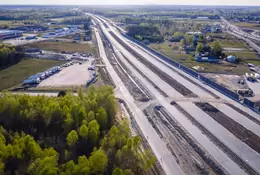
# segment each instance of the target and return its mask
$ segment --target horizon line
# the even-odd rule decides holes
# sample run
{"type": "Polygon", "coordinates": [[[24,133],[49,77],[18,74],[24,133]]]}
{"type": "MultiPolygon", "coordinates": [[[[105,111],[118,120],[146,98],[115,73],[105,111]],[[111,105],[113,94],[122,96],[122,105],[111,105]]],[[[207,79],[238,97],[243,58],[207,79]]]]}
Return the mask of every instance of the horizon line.
{"type": "Polygon", "coordinates": [[[206,5],[200,4],[4,4],[0,3],[0,5],[7,6],[163,6],[167,5],[174,6],[226,6],[243,7],[260,7],[260,3],[259,5],[234,5],[230,4],[226,5],[222,4],[224,5],[216,4],[217,5],[211,4],[206,5]]]}

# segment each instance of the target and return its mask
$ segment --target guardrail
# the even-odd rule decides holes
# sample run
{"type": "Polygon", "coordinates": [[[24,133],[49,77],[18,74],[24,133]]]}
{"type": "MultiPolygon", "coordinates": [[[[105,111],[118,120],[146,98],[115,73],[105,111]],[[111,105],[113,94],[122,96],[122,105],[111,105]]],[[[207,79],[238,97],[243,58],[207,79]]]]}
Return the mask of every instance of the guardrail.
{"type": "Polygon", "coordinates": [[[246,106],[255,112],[259,114],[260,114],[260,107],[256,107],[256,102],[254,102],[246,98],[244,98],[243,103],[244,106],[246,106]]]}
{"type": "MultiPolygon", "coordinates": [[[[164,61],[177,68],[185,72],[193,77],[197,79],[218,91],[235,101],[240,102],[240,96],[236,93],[217,83],[201,75],[197,72],[183,65],[178,62],[171,59],[155,50],[142,43],[131,37],[123,33],[121,33],[124,37],[128,39],[149,51],[153,54],[158,57],[164,61]]],[[[260,113],[260,108],[256,108],[255,105],[255,103],[245,98],[241,104],[249,108],[255,112],[260,113]]]]}

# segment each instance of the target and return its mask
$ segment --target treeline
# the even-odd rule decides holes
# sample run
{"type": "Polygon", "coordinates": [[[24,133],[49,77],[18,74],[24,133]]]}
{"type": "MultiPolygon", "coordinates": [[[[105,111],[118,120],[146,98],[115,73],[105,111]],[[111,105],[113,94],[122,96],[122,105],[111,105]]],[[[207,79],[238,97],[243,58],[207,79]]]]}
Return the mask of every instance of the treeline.
{"type": "Polygon", "coordinates": [[[260,21],[260,10],[258,9],[240,9],[226,10],[222,9],[224,10],[220,10],[221,15],[225,16],[226,19],[236,19],[240,21],[260,21]]]}
{"type": "Polygon", "coordinates": [[[16,64],[17,63],[23,58],[24,54],[21,51],[23,50],[19,47],[9,46],[8,45],[0,44],[0,69],[10,65],[16,64]]]}
{"type": "Polygon", "coordinates": [[[206,10],[202,11],[196,10],[181,10],[165,11],[156,7],[156,9],[151,10],[143,9],[139,10],[141,11],[137,11],[135,10],[131,12],[123,11],[116,10],[112,12],[110,10],[109,12],[103,11],[95,11],[94,13],[108,17],[114,18],[119,17],[136,17],[143,18],[148,17],[152,18],[161,17],[180,18],[186,18],[195,19],[198,17],[207,17],[210,19],[220,19],[220,16],[216,14],[213,10],[206,10]]]}
{"type": "Polygon", "coordinates": [[[166,14],[153,14],[153,16],[157,17],[161,17],[165,16],[173,18],[186,18],[195,19],[199,17],[208,17],[208,19],[220,19],[220,16],[218,15],[207,13],[193,13],[179,12],[181,13],[176,13],[170,14],[172,13],[166,14]]]}
{"type": "Polygon", "coordinates": [[[15,20],[11,22],[5,22],[7,23],[0,24],[0,29],[3,29],[16,28],[15,26],[31,25],[39,25],[41,22],[37,20],[15,20]]]}
{"type": "Polygon", "coordinates": [[[6,93],[2,94],[0,100],[0,174],[57,175],[93,175],[102,174],[125,175],[142,174],[153,165],[155,159],[148,150],[141,152],[140,147],[141,141],[139,137],[132,137],[128,126],[125,122],[117,123],[115,119],[117,108],[117,101],[114,96],[112,87],[105,86],[98,89],[91,87],[86,94],[81,90],[76,97],[70,94],[60,97],[33,96],[23,95],[14,95],[6,93]]]}
{"type": "Polygon", "coordinates": [[[120,21],[121,23],[132,24],[139,24],[146,23],[151,25],[155,25],[157,24],[162,25],[166,25],[170,26],[174,24],[175,24],[174,20],[173,20],[166,18],[147,18],[141,17],[143,18],[139,17],[124,17],[126,18],[121,18],[120,21]]]}
{"type": "Polygon", "coordinates": [[[36,9],[30,9],[18,10],[14,9],[6,11],[0,11],[0,20],[45,20],[51,18],[56,18],[73,16],[77,16],[82,14],[81,12],[75,11],[64,10],[50,9],[38,9],[34,8],[36,9]]]}
{"type": "Polygon", "coordinates": [[[123,17],[119,19],[119,22],[124,23],[128,25],[136,25],[149,24],[153,26],[157,27],[160,32],[160,35],[164,36],[166,35],[170,36],[174,35],[175,32],[180,32],[185,33],[191,31],[199,31],[204,29],[207,24],[207,23],[196,22],[191,20],[183,19],[185,20],[173,20],[172,18],[166,17],[157,17],[153,18],[147,17],[140,18],[140,17],[123,17]]]}
{"type": "Polygon", "coordinates": [[[161,36],[159,29],[156,26],[147,24],[143,24],[139,25],[130,25],[127,27],[128,35],[137,39],[141,41],[144,40],[149,40],[149,42],[162,42],[164,38],[165,37],[161,36]]]}
{"type": "MultiPolygon", "coordinates": [[[[191,44],[193,43],[193,37],[186,34],[185,33],[189,31],[192,27],[187,24],[179,23],[170,21],[166,22],[168,20],[150,20],[153,22],[149,23],[141,23],[137,25],[131,25],[127,26],[128,34],[130,36],[140,41],[149,40],[149,42],[161,42],[165,39],[169,38],[169,41],[178,42],[184,39],[184,45],[191,44]]],[[[201,29],[205,26],[204,25],[199,24],[195,27],[194,31],[196,29],[201,29]]]]}
{"type": "Polygon", "coordinates": [[[64,21],[63,19],[61,23],[70,24],[87,24],[85,23],[90,24],[91,22],[91,18],[85,15],[83,16],[78,16],[67,18],[64,19],[64,21]]]}

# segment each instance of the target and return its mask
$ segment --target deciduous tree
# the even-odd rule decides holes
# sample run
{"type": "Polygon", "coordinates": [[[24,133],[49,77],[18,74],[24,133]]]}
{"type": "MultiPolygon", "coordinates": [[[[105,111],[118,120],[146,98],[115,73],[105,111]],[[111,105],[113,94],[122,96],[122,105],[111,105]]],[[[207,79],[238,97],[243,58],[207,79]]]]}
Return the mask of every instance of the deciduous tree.
{"type": "Polygon", "coordinates": [[[107,128],[108,120],[106,111],[102,106],[100,109],[99,107],[98,113],[96,115],[96,119],[102,130],[106,129],[107,128]]]}
{"type": "Polygon", "coordinates": [[[79,131],[79,135],[83,138],[86,139],[88,135],[88,126],[87,128],[86,124],[84,124],[80,127],[79,131]]]}
{"type": "Polygon", "coordinates": [[[66,141],[67,139],[67,145],[71,147],[72,146],[78,141],[78,135],[76,131],[74,130],[72,130],[67,136],[66,141]]]}
{"type": "Polygon", "coordinates": [[[89,158],[89,162],[91,169],[91,173],[96,174],[103,174],[107,166],[108,161],[105,151],[101,149],[97,150],[95,150],[92,152],[90,157],[89,158]]]}
{"type": "Polygon", "coordinates": [[[95,116],[93,111],[89,111],[87,119],[88,121],[89,122],[95,119],[95,116]]]}
{"type": "Polygon", "coordinates": [[[220,56],[223,50],[223,49],[219,42],[215,41],[214,43],[213,41],[212,48],[213,46],[212,50],[215,55],[220,56]]]}
{"type": "Polygon", "coordinates": [[[196,49],[197,54],[198,53],[202,52],[204,47],[202,43],[198,43],[196,49]]]}

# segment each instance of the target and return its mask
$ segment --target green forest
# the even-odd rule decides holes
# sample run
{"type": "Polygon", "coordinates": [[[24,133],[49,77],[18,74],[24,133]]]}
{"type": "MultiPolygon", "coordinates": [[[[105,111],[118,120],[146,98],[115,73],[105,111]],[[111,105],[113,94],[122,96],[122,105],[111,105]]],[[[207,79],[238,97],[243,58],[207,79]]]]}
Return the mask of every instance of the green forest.
{"type": "Polygon", "coordinates": [[[2,44],[0,44],[0,69],[3,68],[5,68],[7,66],[12,65],[19,62],[22,58],[24,55],[21,51],[23,50],[19,47],[10,46],[2,44]]]}
{"type": "Polygon", "coordinates": [[[83,24],[87,23],[90,24],[91,22],[91,18],[87,16],[75,16],[77,17],[72,17],[66,18],[61,21],[61,23],[66,24],[83,24]]]}
{"type": "Polygon", "coordinates": [[[127,26],[128,34],[128,35],[137,39],[140,41],[145,40],[145,39],[150,41],[151,42],[162,42],[163,40],[163,36],[160,35],[160,33],[159,29],[155,26],[147,24],[142,24],[140,25],[131,25],[127,26]]]}
{"type": "Polygon", "coordinates": [[[57,8],[53,9],[53,7],[40,8],[32,7],[31,8],[25,9],[17,9],[13,8],[1,9],[0,7],[0,20],[46,20],[52,18],[68,17],[73,16],[78,16],[83,14],[81,12],[68,10],[67,8],[57,8]]]}
{"type": "Polygon", "coordinates": [[[57,97],[18,95],[7,93],[2,94],[0,100],[0,174],[53,175],[100,175],[104,174],[121,175],[143,174],[153,165],[156,160],[149,150],[141,150],[141,139],[137,136],[131,137],[129,126],[126,121],[118,122],[115,118],[117,111],[117,101],[113,93],[113,88],[109,86],[104,86],[99,88],[90,87],[87,93],[80,90],[77,96],[68,93],[64,96],[57,97]]]}

